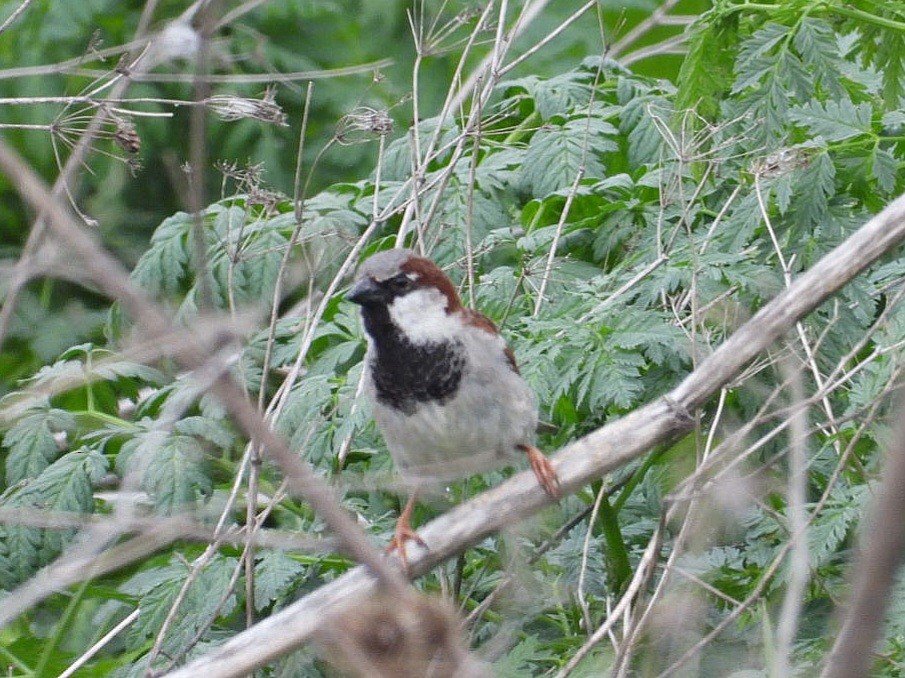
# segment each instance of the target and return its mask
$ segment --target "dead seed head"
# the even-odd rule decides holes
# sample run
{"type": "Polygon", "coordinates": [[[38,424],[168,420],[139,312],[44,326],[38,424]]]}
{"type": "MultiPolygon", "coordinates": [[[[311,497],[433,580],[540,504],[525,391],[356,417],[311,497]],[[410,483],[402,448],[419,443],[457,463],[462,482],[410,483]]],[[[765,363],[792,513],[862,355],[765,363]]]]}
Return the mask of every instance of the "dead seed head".
{"type": "Polygon", "coordinates": [[[133,124],[124,120],[117,120],[113,136],[115,143],[128,153],[133,154],[137,154],[141,148],[141,140],[133,124]]]}
{"type": "Polygon", "coordinates": [[[286,115],[280,106],[274,101],[273,90],[268,89],[261,99],[256,99],[227,95],[216,95],[205,99],[204,104],[224,121],[233,121],[241,119],[253,119],[272,124],[283,126],[287,125],[286,115]]]}
{"type": "Polygon", "coordinates": [[[139,174],[144,167],[139,157],[135,156],[132,156],[126,159],[126,163],[129,169],[131,178],[135,178],[139,174]]]}
{"type": "Polygon", "coordinates": [[[242,168],[234,162],[220,161],[216,163],[217,169],[226,177],[233,180],[236,184],[238,192],[245,193],[247,204],[252,205],[262,205],[268,213],[272,213],[284,196],[265,187],[263,181],[264,167],[263,163],[250,164],[242,168]]]}
{"type": "Polygon", "coordinates": [[[370,140],[374,136],[385,136],[391,133],[393,129],[393,121],[385,111],[380,111],[367,107],[359,107],[341,119],[337,126],[336,139],[339,143],[349,145],[370,140]]]}

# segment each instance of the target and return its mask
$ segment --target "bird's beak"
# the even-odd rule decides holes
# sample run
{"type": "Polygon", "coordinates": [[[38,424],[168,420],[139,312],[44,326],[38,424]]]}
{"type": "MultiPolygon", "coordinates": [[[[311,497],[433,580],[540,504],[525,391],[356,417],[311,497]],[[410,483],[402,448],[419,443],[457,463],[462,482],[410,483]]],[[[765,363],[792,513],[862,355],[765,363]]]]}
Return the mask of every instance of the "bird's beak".
{"type": "Polygon", "coordinates": [[[370,276],[365,276],[354,283],[354,284],[347,293],[345,298],[349,301],[361,305],[371,304],[383,301],[384,297],[384,292],[376,282],[370,276]]]}

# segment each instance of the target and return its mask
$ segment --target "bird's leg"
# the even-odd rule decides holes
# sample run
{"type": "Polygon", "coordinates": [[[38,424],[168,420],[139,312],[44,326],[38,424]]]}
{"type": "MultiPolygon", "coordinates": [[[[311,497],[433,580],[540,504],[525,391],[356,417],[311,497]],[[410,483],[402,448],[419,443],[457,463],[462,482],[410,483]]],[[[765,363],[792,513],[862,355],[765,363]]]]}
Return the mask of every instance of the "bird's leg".
{"type": "Polygon", "coordinates": [[[527,444],[520,444],[516,447],[526,453],[530,465],[538,481],[545,491],[552,498],[557,500],[560,496],[560,485],[558,476],[551,462],[537,447],[527,444]]]}
{"type": "Polygon", "coordinates": [[[425,548],[428,548],[423,539],[413,530],[410,523],[412,514],[417,497],[417,491],[414,491],[410,496],[397,521],[394,531],[394,535],[385,552],[389,553],[394,550],[398,550],[400,562],[404,571],[408,574],[408,563],[406,554],[405,543],[408,541],[414,541],[425,548]]]}

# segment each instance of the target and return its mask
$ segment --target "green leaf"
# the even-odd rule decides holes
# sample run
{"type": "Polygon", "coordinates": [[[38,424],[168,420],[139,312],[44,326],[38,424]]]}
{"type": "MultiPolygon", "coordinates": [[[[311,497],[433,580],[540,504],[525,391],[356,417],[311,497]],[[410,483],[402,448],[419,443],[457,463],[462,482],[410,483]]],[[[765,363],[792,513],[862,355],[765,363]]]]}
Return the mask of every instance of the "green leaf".
{"type": "MultiPolygon", "coordinates": [[[[106,459],[98,452],[88,449],[67,454],[43,471],[41,475],[23,489],[16,501],[26,505],[31,504],[40,505],[42,509],[54,512],[91,512],[94,506],[93,493],[93,485],[103,477],[107,469],[106,459]]],[[[71,536],[70,531],[43,530],[41,557],[42,562],[47,562],[58,554],[71,536]]]]}
{"type": "Polygon", "coordinates": [[[718,113],[720,96],[731,87],[732,79],[732,67],[738,42],[738,14],[732,14],[722,18],[716,12],[706,14],[689,27],[688,51],[682,63],[677,80],[678,88],[675,105],[678,110],[693,109],[709,120],[718,113]]]}
{"type": "Polygon", "coordinates": [[[531,76],[516,80],[503,83],[499,86],[506,90],[523,89],[533,101],[535,108],[545,122],[554,116],[568,114],[578,107],[585,106],[590,102],[591,92],[588,73],[581,71],[571,71],[548,79],[531,76]]]}
{"type": "Polygon", "coordinates": [[[323,425],[324,415],[332,403],[332,375],[312,375],[301,379],[293,389],[275,427],[278,432],[287,437],[293,447],[300,448],[308,441],[315,430],[323,425]]]}
{"type": "MultiPolygon", "coordinates": [[[[109,349],[96,347],[92,344],[88,343],[77,346],[71,347],[60,355],[56,364],[60,365],[63,373],[67,375],[67,368],[72,366],[72,362],[77,364],[87,380],[99,379],[113,381],[124,378],[133,379],[152,384],[159,384],[164,382],[165,378],[160,371],[143,364],[128,359],[109,349]]],[[[47,381],[41,377],[49,373],[42,370],[30,381],[31,386],[46,385],[47,381]]]]}
{"type": "Polygon", "coordinates": [[[776,204],[780,214],[785,215],[789,208],[793,195],[793,176],[790,174],[785,174],[776,178],[771,187],[776,199],[776,204]]]}
{"type": "Polygon", "coordinates": [[[539,639],[533,635],[526,635],[524,639],[508,651],[505,656],[494,663],[494,675],[500,678],[520,678],[527,675],[535,675],[536,663],[551,660],[555,657],[549,649],[541,647],[539,639]]]}
{"type": "Polygon", "coordinates": [[[224,450],[230,450],[236,441],[236,436],[228,422],[222,419],[213,419],[203,416],[189,416],[178,421],[175,426],[175,430],[186,435],[203,438],[224,450]]]}
{"type": "MultiPolygon", "coordinates": [[[[408,134],[395,140],[388,145],[384,154],[382,176],[385,180],[394,181],[405,181],[411,174],[413,165],[411,141],[413,131],[410,130],[408,134]]],[[[442,149],[447,149],[446,153],[442,154],[435,161],[443,165],[448,158],[448,149],[452,148],[461,130],[455,125],[451,124],[447,119],[440,133],[436,147],[442,149]]],[[[439,118],[430,118],[418,124],[422,153],[437,130],[439,118]]]]}
{"type": "Polygon", "coordinates": [[[660,160],[664,143],[662,133],[656,122],[655,117],[662,121],[670,120],[674,113],[671,103],[661,96],[646,96],[638,94],[626,103],[622,115],[620,130],[623,134],[628,134],[628,143],[629,161],[632,167],[656,163],[660,160]]]}
{"type": "Polygon", "coordinates": [[[866,103],[855,105],[849,99],[845,98],[838,101],[831,101],[821,102],[812,100],[801,106],[794,107],[789,110],[789,115],[792,120],[808,128],[812,134],[819,136],[828,141],[838,141],[870,133],[872,110],[870,104],[866,103]]]}
{"type": "Polygon", "coordinates": [[[68,432],[75,429],[75,421],[71,414],[63,410],[46,408],[22,416],[6,433],[3,440],[4,445],[9,448],[9,454],[6,460],[6,485],[13,485],[23,480],[34,478],[47,468],[60,453],[60,449],[54,437],[56,432],[68,432]]]}
{"type": "Polygon", "coordinates": [[[878,146],[875,146],[870,157],[870,167],[873,175],[881,189],[888,193],[893,193],[896,189],[898,177],[898,161],[889,151],[878,146]]]}
{"type": "MultiPolygon", "coordinates": [[[[19,509],[83,513],[91,512],[94,506],[93,487],[106,473],[107,463],[103,455],[87,448],[76,452],[68,453],[44,469],[37,477],[14,486],[0,498],[0,506],[19,509]]],[[[75,530],[37,529],[14,524],[0,525],[0,586],[7,588],[30,576],[39,568],[53,560],[73,537],[75,530]]]]}
{"type": "Polygon", "coordinates": [[[513,187],[517,182],[523,164],[526,150],[519,146],[509,146],[501,145],[492,147],[491,151],[481,158],[476,168],[475,177],[477,185],[485,192],[491,194],[498,194],[512,191],[513,187]]]}
{"type": "Polygon", "coordinates": [[[449,234],[440,245],[441,249],[434,255],[446,258],[457,257],[464,253],[466,228],[471,228],[473,242],[481,242],[491,230],[507,224],[511,219],[504,205],[497,199],[476,187],[470,191],[465,177],[454,176],[449,182],[444,192],[437,215],[439,221],[449,228],[449,234]],[[442,254],[448,246],[453,251],[451,255],[442,254]]]}
{"type": "MultiPolygon", "coordinates": [[[[798,23],[793,43],[808,71],[820,87],[834,99],[840,99],[846,96],[846,92],[839,80],[839,75],[844,66],[839,47],[833,28],[828,22],[813,16],[804,16],[798,23]]],[[[810,96],[813,90],[808,77],[806,86],[798,92],[804,96],[810,96]]]]}
{"type": "Polygon", "coordinates": [[[772,22],[766,24],[740,45],[738,57],[735,62],[735,72],[736,78],[732,88],[732,93],[736,94],[750,87],[754,87],[761,83],[765,75],[771,72],[777,63],[766,56],[786,38],[790,30],[788,26],[772,22]]]}
{"type": "Polygon", "coordinates": [[[594,118],[577,118],[560,125],[545,125],[533,136],[527,152],[522,170],[522,177],[533,196],[540,197],[570,187],[576,179],[579,169],[583,167],[585,178],[601,178],[605,176],[603,163],[599,155],[604,152],[617,150],[618,146],[607,137],[617,134],[617,130],[608,122],[594,118]]]}
{"type": "Polygon", "coordinates": [[[640,380],[641,368],[646,364],[642,357],[626,352],[612,352],[608,354],[599,354],[591,361],[583,366],[582,373],[577,375],[576,388],[576,399],[578,403],[585,404],[591,410],[603,410],[612,405],[626,410],[635,403],[643,388],[640,380]]]}
{"type": "MultiPolygon", "coordinates": [[[[173,656],[188,649],[187,643],[195,638],[196,634],[218,618],[229,615],[236,605],[235,594],[230,591],[229,584],[234,570],[238,563],[237,559],[216,555],[196,573],[187,593],[182,599],[176,617],[163,641],[164,653],[173,656]]],[[[123,592],[136,596],[139,604],[139,618],[129,629],[128,636],[130,648],[141,648],[149,638],[156,636],[190,575],[190,571],[186,564],[175,559],[164,567],[140,573],[122,587],[123,592]]]]}
{"type": "Polygon", "coordinates": [[[151,247],[141,256],[130,277],[153,296],[164,295],[169,297],[177,294],[187,279],[190,257],[188,249],[188,240],[193,221],[191,215],[180,212],[162,222],[155,231],[151,240],[151,247]]]}
{"type": "Polygon", "coordinates": [[[808,544],[812,566],[821,566],[835,553],[854,527],[861,515],[868,496],[868,486],[861,485],[853,487],[834,490],[823,509],[817,516],[808,529],[808,544]]]}
{"type": "MultiPolygon", "coordinates": [[[[268,304],[272,299],[276,281],[287,242],[285,237],[274,229],[245,228],[243,239],[216,251],[211,258],[212,276],[217,285],[217,297],[225,304],[233,302],[240,307],[251,305],[268,304]]],[[[232,226],[240,231],[239,226],[232,226]]]]}
{"type": "Polygon", "coordinates": [[[835,192],[835,168],[832,161],[827,152],[823,151],[813,157],[808,167],[796,175],[794,182],[795,186],[795,197],[793,201],[793,209],[800,223],[806,226],[817,224],[824,220],[828,209],[829,199],[835,192]]]}
{"type": "Polygon", "coordinates": [[[887,108],[895,109],[901,106],[902,97],[905,92],[905,34],[900,30],[883,30],[877,39],[877,50],[875,67],[882,77],[882,93],[887,108]]]}
{"type": "Polygon", "coordinates": [[[123,474],[138,473],[141,480],[141,487],[151,496],[157,513],[170,514],[192,507],[201,497],[209,495],[212,489],[212,482],[206,465],[202,448],[196,439],[187,435],[173,434],[152,430],[125,443],[117,459],[117,466],[123,474]]]}
{"type": "Polygon", "coordinates": [[[281,551],[268,550],[256,561],[255,570],[255,607],[259,612],[278,599],[287,597],[291,583],[302,575],[305,569],[301,564],[281,551]]]}

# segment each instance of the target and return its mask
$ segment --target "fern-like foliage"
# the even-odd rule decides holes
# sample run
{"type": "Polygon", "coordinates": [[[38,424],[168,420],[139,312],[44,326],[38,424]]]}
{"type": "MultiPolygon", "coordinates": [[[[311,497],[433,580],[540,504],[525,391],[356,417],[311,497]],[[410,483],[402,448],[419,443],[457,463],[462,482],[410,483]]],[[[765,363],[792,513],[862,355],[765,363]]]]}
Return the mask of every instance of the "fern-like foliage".
{"type": "Polygon", "coordinates": [[[6,461],[6,482],[8,486],[37,476],[53,462],[61,452],[54,436],[57,432],[64,433],[75,428],[75,421],[71,414],[64,410],[43,408],[22,416],[4,435],[3,444],[9,451],[6,461]]]}
{"type": "MultiPolygon", "coordinates": [[[[63,455],[36,475],[9,487],[0,498],[0,507],[25,511],[34,510],[82,513],[91,512],[94,506],[93,486],[98,483],[107,470],[107,460],[95,450],[83,449],[63,455]]],[[[74,535],[74,530],[40,529],[13,524],[0,526],[0,586],[7,589],[30,576],[39,568],[56,557],[74,535]]]]}
{"type": "MultiPolygon", "coordinates": [[[[469,115],[429,116],[381,144],[380,170],[330,185],[295,205],[280,196],[244,191],[208,205],[197,217],[179,212],[161,222],[132,272],[132,281],[204,339],[209,316],[248,319],[255,325],[217,350],[211,364],[236,382],[315,472],[335,482],[344,504],[378,540],[390,538],[396,505],[392,463],[359,389],[365,345],[356,309],[344,299],[340,267],[355,244],[363,257],[403,240],[428,252],[450,275],[462,294],[501,326],[552,430],[540,434],[540,446],[552,450],[668,392],[753,313],[904,189],[905,141],[903,103],[905,13],[898,2],[845,3],[718,2],[689,27],[687,51],[676,83],[639,75],[605,58],[588,57],[550,78],[522,74],[498,83],[477,127],[467,127],[469,115]]],[[[789,570],[782,560],[789,538],[786,455],[787,377],[773,359],[804,365],[801,380],[814,397],[808,411],[808,549],[812,579],[804,602],[822,622],[802,626],[794,658],[802,669],[825,649],[828,609],[840,596],[853,541],[888,439],[889,395],[901,380],[905,317],[900,296],[905,266],[896,255],[865,273],[803,321],[790,338],[752,365],[700,412],[696,431],[565,500],[541,518],[539,530],[551,535],[572,516],[598,509],[549,545],[524,535],[489,539],[464,555],[455,577],[465,608],[483,610],[488,596],[510,596],[495,610],[473,621],[475,643],[495,643],[501,630],[511,636],[509,651],[495,665],[500,675],[539,675],[561,669],[597,620],[606,618],[656,532],[662,537],[661,564],[675,547],[684,550],[668,574],[670,595],[694,597],[707,631],[737,612],[737,601],[758,600],[732,620],[734,639],[714,641],[701,665],[734,651],[736,639],[760,647],[763,628],[772,628],[789,570]],[[665,513],[687,519],[691,536],[662,519],[665,513]]],[[[110,497],[99,485],[139,490],[134,510],[150,517],[182,513],[202,524],[239,529],[255,507],[265,528],[320,535],[324,526],[302,499],[285,496],[281,472],[270,463],[251,463],[250,445],[202,380],[156,355],[153,368],[126,358],[136,321],[114,304],[105,329],[110,345],[79,344],[54,355],[2,400],[3,509],[108,514],[110,497]],[[248,474],[255,473],[256,496],[245,493],[248,474]]],[[[351,567],[341,556],[252,549],[253,586],[239,547],[219,543],[210,549],[180,542],[85,589],[86,600],[110,628],[135,607],[140,613],[118,645],[131,664],[117,675],[137,675],[221,641],[241,627],[240,617],[266,614],[351,567]],[[153,668],[146,653],[155,643],[161,652],[153,668]]],[[[74,531],[0,524],[0,587],[11,588],[60,555],[74,531]]],[[[905,655],[903,610],[893,607],[878,676],[897,676],[905,655]]],[[[630,671],[652,671],[677,648],[651,639],[630,671]]],[[[449,497],[472,496],[510,473],[504,469],[449,487],[449,497]]],[[[589,676],[609,673],[616,655],[601,644],[578,670],[589,676]]],[[[444,574],[425,577],[425,589],[439,589],[444,574]]],[[[760,656],[732,670],[763,668],[760,656]]],[[[292,664],[298,675],[315,675],[319,669],[292,664]]],[[[55,615],[59,600],[40,610],[55,615]]]]}

